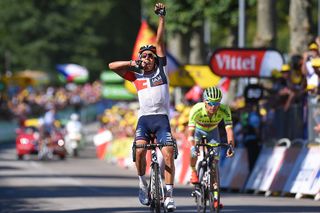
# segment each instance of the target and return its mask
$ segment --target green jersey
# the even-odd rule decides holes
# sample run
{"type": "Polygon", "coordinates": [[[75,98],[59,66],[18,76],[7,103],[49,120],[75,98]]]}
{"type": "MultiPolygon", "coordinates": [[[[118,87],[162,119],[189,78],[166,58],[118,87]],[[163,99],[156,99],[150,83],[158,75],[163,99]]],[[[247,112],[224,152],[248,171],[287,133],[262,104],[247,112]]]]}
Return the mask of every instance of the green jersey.
{"type": "Polygon", "coordinates": [[[232,126],[232,118],[230,109],[227,105],[221,104],[217,111],[211,118],[209,117],[205,107],[205,103],[204,102],[200,102],[200,103],[195,104],[191,109],[189,116],[189,120],[188,127],[191,127],[198,128],[204,131],[208,132],[216,128],[221,121],[224,120],[225,126],[229,126],[228,125],[232,126]]]}

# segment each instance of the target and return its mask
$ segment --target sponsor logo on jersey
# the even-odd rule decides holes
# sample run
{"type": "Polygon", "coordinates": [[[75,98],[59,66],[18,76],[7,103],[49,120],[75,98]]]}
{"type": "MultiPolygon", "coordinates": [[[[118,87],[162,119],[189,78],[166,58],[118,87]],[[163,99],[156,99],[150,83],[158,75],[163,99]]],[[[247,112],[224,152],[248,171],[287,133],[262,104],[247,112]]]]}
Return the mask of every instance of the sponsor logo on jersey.
{"type": "Polygon", "coordinates": [[[197,124],[203,127],[207,128],[212,127],[218,125],[216,123],[212,123],[207,121],[208,122],[204,121],[198,121],[197,124]]]}
{"type": "Polygon", "coordinates": [[[151,83],[151,86],[158,86],[164,84],[162,77],[159,75],[155,76],[155,77],[150,79],[151,83]]]}
{"type": "Polygon", "coordinates": [[[162,72],[160,71],[157,75],[153,77],[139,76],[134,82],[135,85],[138,92],[139,91],[147,88],[154,87],[162,85],[167,84],[167,80],[166,75],[162,72]]]}
{"type": "Polygon", "coordinates": [[[159,86],[160,85],[167,84],[166,76],[161,72],[159,74],[154,77],[150,79],[150,83],[151,87],[159,86]]]}

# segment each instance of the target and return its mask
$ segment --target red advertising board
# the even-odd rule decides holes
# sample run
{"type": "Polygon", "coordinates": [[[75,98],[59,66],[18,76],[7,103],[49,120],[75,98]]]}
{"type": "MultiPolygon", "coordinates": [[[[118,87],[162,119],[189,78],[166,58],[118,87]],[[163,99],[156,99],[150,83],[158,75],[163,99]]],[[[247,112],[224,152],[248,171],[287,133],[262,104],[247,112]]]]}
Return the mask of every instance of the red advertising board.
{"type": "Polygon", "coordinates": [[[217,75],[224,77],[271,77],[271,73],[273,69],[280,70],[284,62],[283,58],[280,52],[274,49],[233,48],[223,48],[221,49],[217,49],[212,55],[210,59],[209,65],[213,72],[217,75]]]}

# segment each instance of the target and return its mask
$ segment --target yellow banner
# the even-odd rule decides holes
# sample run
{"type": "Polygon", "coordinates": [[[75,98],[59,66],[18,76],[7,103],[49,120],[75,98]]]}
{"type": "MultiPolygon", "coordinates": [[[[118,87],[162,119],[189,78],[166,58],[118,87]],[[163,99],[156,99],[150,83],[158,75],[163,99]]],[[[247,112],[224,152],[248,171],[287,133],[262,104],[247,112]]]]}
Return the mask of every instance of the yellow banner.
{"type": "Polygon", "coordinates": [[[195,81],[194,80],[190,75],[189,73],[182,69],[180,69],[174,72],[169,73],[170,85],[174,87],[191,87],[195,85],[195,81]]]}
{"type": "Polygon", "coordinates": [[[186,65],[182,67],[185,70],[189,73],[193,80],[194,80],[195,84],[199,85],[202,88],[207,88],[209,87],[218,85],[219,82],[221,78],[213,73],[210,68],[209,66],[203,65],[186,65]]]}

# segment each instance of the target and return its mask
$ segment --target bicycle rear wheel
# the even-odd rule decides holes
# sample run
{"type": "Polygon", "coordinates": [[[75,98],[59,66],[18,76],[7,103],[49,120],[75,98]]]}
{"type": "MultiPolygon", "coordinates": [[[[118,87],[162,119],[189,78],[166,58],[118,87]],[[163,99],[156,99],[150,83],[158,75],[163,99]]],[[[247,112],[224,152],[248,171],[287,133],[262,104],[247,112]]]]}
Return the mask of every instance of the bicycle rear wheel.
{"type": "Polygon", "coordinates": [[[160,183],[159,177],[160,179],[159,169],[159,165],[155,163],[152,166],[151,182],[150,186],[151,186],[150,194],[151,198],[151,204],[150,206],[153,211],[154,209],[154,212],[159,213],[161,212],[161,197],[160,199],[161,194],[160,183]]]}
{"type": "Polygon", "coordinates": [[[207,194],[206,190],[206,186],[204,185],[202,180],[206,170],[206,165],[203,164],[201,160],[198,165],[197,173],[199,177],[199,185],[198,189],[197,189],[199,193],[196,192],[196,198],[197,212],[200,213],[205,213],[206,211],[207,194]]]}
{"type": "Polygon", "coordinates": [[[210,189],[209,196],[209,200],[210,212],[213,213],[219,213],[220,211],[220,179],[218,162],[215,161],[213,165],[212,171],[210,175],[209,183],[210,189]]]}

